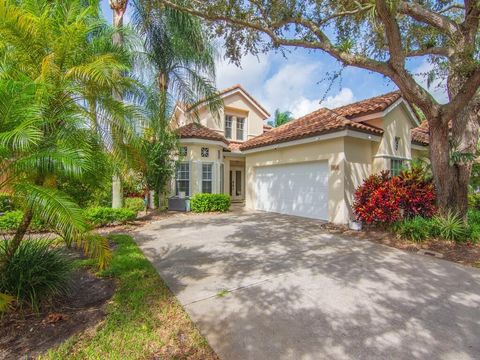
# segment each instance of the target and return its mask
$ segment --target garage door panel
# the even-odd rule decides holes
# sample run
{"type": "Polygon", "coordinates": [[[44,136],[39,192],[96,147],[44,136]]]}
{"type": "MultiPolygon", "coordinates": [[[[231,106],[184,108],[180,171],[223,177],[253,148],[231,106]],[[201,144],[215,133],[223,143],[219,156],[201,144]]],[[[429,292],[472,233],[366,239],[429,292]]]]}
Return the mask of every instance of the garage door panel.
{"type": "Polygon", "coordinates": [[[255,177],[256,209],[287,214],[320,219],[328,219],[328,166],[327,162],[316,162],[314,163],[294,164],[275,166],[259,167],[255,169],[255,177]]]}

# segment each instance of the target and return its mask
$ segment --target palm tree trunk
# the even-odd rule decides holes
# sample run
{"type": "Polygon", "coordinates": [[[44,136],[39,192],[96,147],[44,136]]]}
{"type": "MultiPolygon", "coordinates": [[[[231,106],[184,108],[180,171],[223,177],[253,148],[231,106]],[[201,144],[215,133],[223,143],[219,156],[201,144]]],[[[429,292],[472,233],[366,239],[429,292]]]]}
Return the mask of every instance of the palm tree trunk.
{"type": "MultiPolygon", "coordinates": [[[[117,30],[121,30],[123,27],[123,21],[124,15],[126,11],[128,0],[110,0],[110,6],[113,11],[113,25],[117,30]]],[[[112,176],[112,208],[121,208],[123,205],[123,189],[122,182],[120,177],[117,173],[112,176]]],[[[112,41],[114,45],[123,45],[124,41],[123,34],[119,31],[113,35],[112,41]]],[[[122,100],[122,94],[116,92],[112,95],[118,100],[122,100]]]]}
{"type": "Polygon", "coordinates": [[[29,227],[33,217],[33,211],[29,208],[25,213],[22,219],[21,223],[17,229],[13,239],[8,242],[8,246],[4,256],[0,258],[0,273],[8,262],[13,256],[17,250],[21,243],[29,227]]]}

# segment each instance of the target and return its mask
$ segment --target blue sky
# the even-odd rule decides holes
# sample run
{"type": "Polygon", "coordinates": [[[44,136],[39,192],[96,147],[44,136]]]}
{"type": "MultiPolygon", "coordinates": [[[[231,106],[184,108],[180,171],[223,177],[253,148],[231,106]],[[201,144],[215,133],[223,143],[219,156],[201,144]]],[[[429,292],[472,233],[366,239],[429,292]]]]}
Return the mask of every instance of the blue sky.
{"type": "MultiPolygon", "coordinates": [[[[217,88],[221,89],[239,83],[243,86],[263,105],[272,113],[278,108],[283,111],[287,110],[292,112],[296,117],[301,116],[322,107],[332,108],[391,91],[396,89],[396,84],[378,74],[351,67],[346,68],[343,72],[340,82],[338,80],[325,96],[328,85],[327,74],[340,69],[340,65],[330,56],[322,52],[303,49],[290,49],[285,58],[281,53],[271,52],[257,56],[247,55],[242,59],[240,68],[232,64],[220,54],[217,64],[217,88]]],[[[424,59],[416,59],[409,63],[409,69],[414,73],[418,73],[418,81],[426,87],[425,73],[431,69],[430,64],[424,59]]],[[[445,95],[442,85],[437,82],[429,90],[441,101],[445,101],[445,95]]],[[[108,0],[102,0],[102,9],[108,21],[111,21],[111,11],[108,4],[108,0]]],[[[127,13],[126,23],[130,15],[127,13]]]]}

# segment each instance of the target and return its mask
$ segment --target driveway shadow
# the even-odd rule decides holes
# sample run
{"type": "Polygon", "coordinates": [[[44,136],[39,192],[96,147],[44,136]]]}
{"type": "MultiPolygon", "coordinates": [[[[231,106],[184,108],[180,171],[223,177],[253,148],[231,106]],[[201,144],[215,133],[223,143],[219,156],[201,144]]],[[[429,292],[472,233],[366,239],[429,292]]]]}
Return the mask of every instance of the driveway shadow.
{"type": "Polygon", "coordinates": [[[142,249],[180,300],[220,357],[227,359],[316,359],[327,358],[464,359],[480,359],[480,271],[445,261],[408,253],[377,244],[329,234],[323,228],[321,222],[289,216],[257,212],[208,216],[196,216],[160,221],[140,230],[135,235],[142,249]]]}

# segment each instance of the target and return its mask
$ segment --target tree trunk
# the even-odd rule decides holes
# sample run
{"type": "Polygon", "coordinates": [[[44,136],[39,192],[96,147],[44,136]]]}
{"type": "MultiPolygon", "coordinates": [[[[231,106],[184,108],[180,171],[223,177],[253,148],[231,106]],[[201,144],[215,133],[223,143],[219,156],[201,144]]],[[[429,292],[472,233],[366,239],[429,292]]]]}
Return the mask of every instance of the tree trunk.
{"type": "MultiPolygon", "coordinates": [[[[111,0],[110,5],[113,11],[113,26],[118,30],[123,28],[123,20],[127,5],[127,0],[122,0],[118,1],[111,0]]],[[[112,208],[121,208],[123,205],[123,188],[121,180],[119,174],[114,174],[112,180],[112,208]]],[[[121,31],[114,34],[112,40],[114,45],[123,45],[124,41],[123,35],[121,31]]],[[[115,99],[122,100],[122,94],[115,92],[113,95],[115,99]]]]}
{"type": "Polygon", "coordinates": [[[21,223],[17,229],[13,239],[8,242],[8,246],[4,257],[0,259],[0,272],[8,262],[13,256],[17,250],[21,243],[29,227],[33,217],[33,211],[29,208],[25,213],[22,219],[21,223]]]}
{"type": "Polygon", "coordinates": [[[452,126],[451,131],[439,121],[429,119],[430,137],[430,156],[437,195],[437,203],[440,213],[445,214],[449,212],[453,212],[466,219],[468,207],[468,190],[472,165],[472,158],[475,156],[479,131],[478,116],[472,108],[468,107],[461,112],[456,118],[451,120],[452,126]]]}
{"type": "Polygon", "coordinates": [[[117,208],[122,208],[123,206],[123,188],[121,180],[118,174],[114,174],[112,178],[112,208],[116,209],[117,208]]]}

